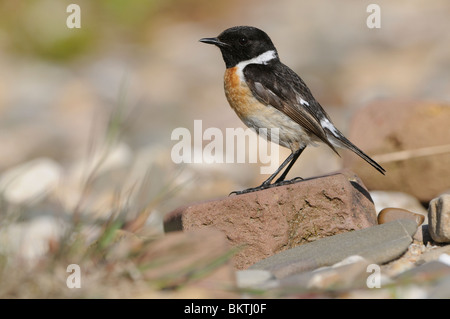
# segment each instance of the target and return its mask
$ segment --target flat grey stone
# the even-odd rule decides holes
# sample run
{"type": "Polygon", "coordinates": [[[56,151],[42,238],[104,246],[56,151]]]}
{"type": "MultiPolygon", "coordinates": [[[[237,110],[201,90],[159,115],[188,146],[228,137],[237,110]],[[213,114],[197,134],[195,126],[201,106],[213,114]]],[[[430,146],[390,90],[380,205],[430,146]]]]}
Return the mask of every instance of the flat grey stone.
{"type": "Polygon", "coordinates": [[[412,220],[400,219],[384,224],[350,232],[340,234],[325,238],[284,251],[255,263],[248,269],[257,269],[268,270],[277,278],[283,278],[290,275],[314,269],[320,267],[332,265],[352,255],[358,255],[366,259],[371,263],[382,264],[392,260],[398,257],[405,252],[412,241],[412,237],[417,230],[417,226],[416,222],[412,220]]]}

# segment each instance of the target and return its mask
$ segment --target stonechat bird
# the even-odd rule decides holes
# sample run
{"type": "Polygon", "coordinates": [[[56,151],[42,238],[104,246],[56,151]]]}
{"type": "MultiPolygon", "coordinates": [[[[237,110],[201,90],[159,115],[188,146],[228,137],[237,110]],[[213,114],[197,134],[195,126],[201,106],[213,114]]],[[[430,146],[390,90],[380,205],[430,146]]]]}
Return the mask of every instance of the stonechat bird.
{"type": "Polygon", "coordinates": [[[217,37],[200,39],[199,42],[216,45],[220,50],[226,66],[224,81],[225,95],[230,105],[242,121],[249,127],[255,129],[258,133],[260,128],[272,129],[278,128],[278,144],[290,149],[292,153],[288,157],[272,175],[259,186],[241,191],[232,192],[238,194],[246,193],[294,182],[297,178],[285,182],[287,174],[305,148],[318,142],[323,142],[339,155],[335,147],[346,148],[354,152],[384,175],[385,170],[377,163],[346,138],[335,126],[326,112],[316,100],[303,80],[292,70],[280,61],[277,50],[268,35],[263,31],[257,28],[248,26],[237,26],[225,30],[217,37]],[[285,168],[279,178],[273,183],[274,178],[285,168]]]}

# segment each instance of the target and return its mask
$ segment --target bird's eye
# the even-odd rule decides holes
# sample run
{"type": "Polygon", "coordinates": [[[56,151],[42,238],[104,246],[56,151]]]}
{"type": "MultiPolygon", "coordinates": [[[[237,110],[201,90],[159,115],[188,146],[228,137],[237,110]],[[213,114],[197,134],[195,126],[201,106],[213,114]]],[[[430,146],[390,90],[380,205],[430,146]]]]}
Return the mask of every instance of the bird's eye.
{"type": "Polygon", "coordinates": [[[244,46],[247,45],[248,41],[249,40],[245,37],[241,37],[240,39],[239,37],[239,41],[238,39],[240,45],[244,46]]]}

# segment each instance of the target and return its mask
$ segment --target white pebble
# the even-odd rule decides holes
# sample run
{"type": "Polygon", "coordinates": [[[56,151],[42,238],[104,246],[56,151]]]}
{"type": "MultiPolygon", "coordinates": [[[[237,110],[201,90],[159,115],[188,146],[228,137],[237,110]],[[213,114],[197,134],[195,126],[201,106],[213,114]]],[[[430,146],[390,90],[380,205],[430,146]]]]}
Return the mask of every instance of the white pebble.
{"type": "Polygon", "coordinates": [[[52,160],[47,158],[39,158],[14,167],[4,172],[0,177],[0,191],[8,202],[17,204],[24,203],[34,202],[44,197],[47,193],[51,191],[58,185],[62,170],[59,164],[52,160]]]}

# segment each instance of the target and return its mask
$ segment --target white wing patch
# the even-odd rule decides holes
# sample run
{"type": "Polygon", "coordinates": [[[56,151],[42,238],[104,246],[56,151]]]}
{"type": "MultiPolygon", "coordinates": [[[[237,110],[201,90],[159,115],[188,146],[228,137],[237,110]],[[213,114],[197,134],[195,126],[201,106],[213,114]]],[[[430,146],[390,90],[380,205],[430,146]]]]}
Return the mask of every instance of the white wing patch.
{"type": "Polygon", "coordinates": [[[334,126],[327,118],[324,118],[320,120],[320,123],[323,128],[326,128],[336,136],[338,136],[338,132],[336,128],[334,126]]]}
{"type": "Polygon", "coordinates": [[[296,94],[297,98],[297,102],[301,104],[302,105],[310,106],[309,105],[309,103],[302,98],[299,94],[296,94]]]}

